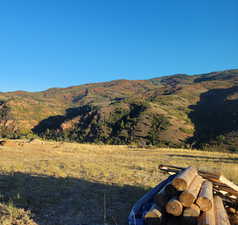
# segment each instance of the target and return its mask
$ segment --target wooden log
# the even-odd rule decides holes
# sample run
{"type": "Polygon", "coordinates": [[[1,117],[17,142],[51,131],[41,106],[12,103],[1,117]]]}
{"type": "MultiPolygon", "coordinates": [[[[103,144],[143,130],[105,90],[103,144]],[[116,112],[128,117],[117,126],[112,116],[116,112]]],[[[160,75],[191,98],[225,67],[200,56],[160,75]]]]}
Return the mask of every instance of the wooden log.
{"type": "Polygon", "coordinates": [[[197,225],[197,217],[199,217],[200,213],[200,208],[195,204],[193,204],[189,207],[185,208],[183,212],[183,216],[182,218],[183,224],[192,225],[197,225]]]}
{"type": "MultiPolygon", "coordinates": [[[[198,174],[202,176],[203,178],[207,179],[215,184],[220,186],[220,188],[226,189],[230,194],[230,191],[233,195],[238,196],[238,185],[235,184],[226,178],[220,173],[213,173],[201,170],[198,170],[198,174]]],[[[174,166],[168,165],[160,165],[159,168],[161,170],[168,173],[173,173],[171,174],[177,173],[185,169],[186,168],[174,166]]]]}
{"type": "Polygon", "coordinates": [[[201,187],[201,188],[200,192],[196,201],[196,203],[200,208],[203,211],[207,211],[211,209],[212,208],[213,194],[212,184],[211,182],[206,180],[207,181],[204,181],[201,187]]]}
{"type": "Polygon", "coordinates": [[[218,196],[214,196],[214,209],[215,215],[216,225],[230,225],[230,223],[228,217],[228,216],[224,207],[222,199],[218,196]]]}
{"type": "Polygon", "coordinates": [[[198,217],[200,214],[200,210],[199,206],[195,205],[197,204],[192,204],[190,207],[186,207],[183,212],[183,216],[186,217],[198,217]]]}
{"type": "Polygon", "coordinates": [[[176,198],[172,198],[166,205],[166,212],[172,215],[176,216],[180,216],[182,214],[183,210],[183,205],[179,202],[177,198],[175,197],[176,198]]]}
{"type": "Polygon", "coordinates": [[[155,204],[153,204],[149,211],[145,214],[144,218],[145,222],[146,225],[158,225],[162,223],[162,217],[163,219],[162,213],[158,206],[155,204]]]}
{"type": "Polygon", "coordinates": [[[197,174],[197,170],[196,169],[192,167],[189,167],[183,171],[177,176],[173,179],[172,184],[178,191],[183,191],[187,189],[194,178],[197,174]]]}
{"type": "Polygon", "coordinates": [[[202,184],[204,180],[203,179],[201,176],[197,175],[191,183],[187,190],[183,191],[180,195],[179,197],[179,201],[186,207],[190,207],[195,201],[198,195],[202,184]]]}
{"type": "Polygon", "coordinates": [[[197,225],[216,225],[215,222],[215,217],[213,204],[214,204],[212,201],[212,208],[210,210],[202,212],[200,216],[198,218],[197,225]]]}

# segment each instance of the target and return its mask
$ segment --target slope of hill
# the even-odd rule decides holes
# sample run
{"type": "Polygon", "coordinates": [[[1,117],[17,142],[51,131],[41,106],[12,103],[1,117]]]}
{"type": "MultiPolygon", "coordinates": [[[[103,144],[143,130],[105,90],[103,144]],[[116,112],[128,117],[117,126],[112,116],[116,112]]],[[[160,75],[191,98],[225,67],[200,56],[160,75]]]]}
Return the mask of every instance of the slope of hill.
{"type": "Polygon", "coordinates": [[[225,71],[191,76],[180,74],[146,80],[131,81],[127,80],[117,80],[109,82],[90,84],[65,88],[54,88],[46,91],[34,93],[20,91],[8,93],[0,93],[0,132],[2,137],[18,137],[34,133],[42,137],[60,140],[70,140],[82,142],[99,142],[113,144],[126,144],[135,143],[143,145],[150,144],[164,146],[183,147],[189,145],[200,147],[211,145],[237,151],[238,137],[238,70],[229,70],[225,71]]]}

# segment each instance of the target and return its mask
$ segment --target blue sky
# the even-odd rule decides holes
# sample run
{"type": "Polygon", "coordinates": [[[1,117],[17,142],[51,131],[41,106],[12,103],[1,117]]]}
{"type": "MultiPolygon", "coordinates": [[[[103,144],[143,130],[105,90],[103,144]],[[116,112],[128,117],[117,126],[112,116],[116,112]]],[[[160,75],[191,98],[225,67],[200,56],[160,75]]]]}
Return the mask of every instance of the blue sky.
{"type": "Polygon", "coordinates": [[[164,75],[179,73],[195,74],[227,69],[238,68],[238,0],[201,0],[197,1],[187,0],[122,0],[118,1],[110,0],[0,0],[0,91],[10,91],[17,90],[38,91],[53,87],[65,87],[80,84],[118,79],[147,79],[164,75]]]}

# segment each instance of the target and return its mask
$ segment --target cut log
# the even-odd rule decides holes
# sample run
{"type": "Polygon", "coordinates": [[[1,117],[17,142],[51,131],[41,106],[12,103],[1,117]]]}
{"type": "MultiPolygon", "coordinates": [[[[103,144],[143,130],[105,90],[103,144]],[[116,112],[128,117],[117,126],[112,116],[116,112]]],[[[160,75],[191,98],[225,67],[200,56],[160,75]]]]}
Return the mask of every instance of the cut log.
{"type": "Polygon", "coordinates": [[[145,223],[148,225],[158,225],[162,223],[162,215],[161,211],[156,204],[153,204],[149,211],[145,214],[144,219],[145,219],[145,223]]]}
{"type": "Polygon", "coordinates": [[[230,225],[229,218],[228,220],[228,216],[224,207],[222,199],[218,196],[215,196],[214,199],[214,208],[216,223],[216,225],[230,225]]]}
{"type": "Polygon", "coordinates": [[[176,216],[180,216],[182,214],[183,210],[183,205],[176,199],[178,198],[172,198],[166,205],[166,212],[172,215],[176,216]]]}
{"type": "Polygon", "coordinates": [[[177,176],[173,179],[172,184],[178,191],[183,191],[187,189],[194,178],[197,174],[197,170],[196,169],[192,167],[189,167],[183,171],[177,176]]]}
{"type": "Polygon", "coordinates": [[[200,210],[199,206],[195,205],[197,204],[192,204],[191,206],[184,209],[183,214],[184,217],[198,217],[200,214],[200,210]]]}
{"type": "Polygon", "coordinates": [[[195,201],[198,195],[202,184],[204,180],[203,179],[201,176],[197,175],[191,183],[188,189],[182,192],[179,197],[179,201],[186,207],[190,207],[195,201]]]}
{"type": "MultiPolygon", "coordinates": [[[[204,178],[207,179],[217,185],[218,185],[221,190],[224,190],[238,197],[238,185],[234,184],[234,183],[227,179],[220,173],[213,173],[201,170],[199,170],[198,173],[200,175],[204,178]]],[[[185,169],[186,168],[174,166],[168,165],[160,165],[159,168],[161,170],[168,173],[173,173],[171,174],[177,173],[185,169]]]]}
{"type": "Polygon", "coordinates": [[[198,218],[198,223],[196,224],[201,225],[216,225],[215,222],[214,208],[213,205],[214,204],[212,201],[212,208],[209,210],[201,213],[201,214],[198,218]]]}
{"type": "Polygon", "coordinates": [[[184,209],[183,213],[183,217],[181,217],[183,222],[183,224],[192,225],[197,225],[197,217],[199,217],[200,213],[200,209],[196,204],[192,204],[191,206],[184,209]]]}
{"type": "Polygon", "coordinates": [[[201,187],[201,189],[198,197],[196,201],[196,203],[200,208],[203,211],[207,211],[211,209],[212,208],[213,194],[212,184],[211,182],[206,180],[207,181],[204,181],[201,187]]]}

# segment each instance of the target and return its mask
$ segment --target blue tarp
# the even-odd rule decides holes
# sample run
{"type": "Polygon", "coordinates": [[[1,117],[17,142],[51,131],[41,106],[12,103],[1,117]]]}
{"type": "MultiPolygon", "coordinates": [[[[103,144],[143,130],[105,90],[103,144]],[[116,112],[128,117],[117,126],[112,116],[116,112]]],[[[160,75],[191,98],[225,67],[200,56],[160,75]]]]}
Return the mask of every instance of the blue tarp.
{"type": "Polygon", "coordinates": [[[128,224],[131,225],[144,225],[144,221],[143,217],[148,210],[150,209],[153,203],[153,198],[156,194],[158,192],[169,182],[173,179],[175,175],[172,175],[163,181],[151,190],[145,194],[142,198],[137,201],[132,208],[128,218],[128,224]]]}

